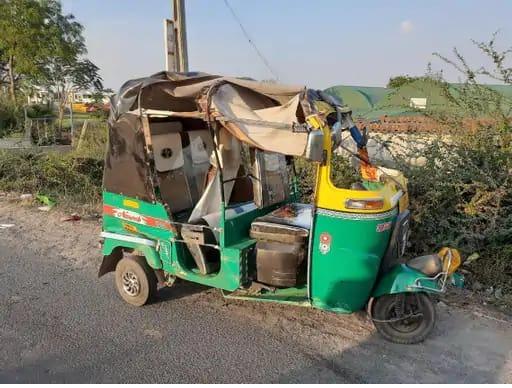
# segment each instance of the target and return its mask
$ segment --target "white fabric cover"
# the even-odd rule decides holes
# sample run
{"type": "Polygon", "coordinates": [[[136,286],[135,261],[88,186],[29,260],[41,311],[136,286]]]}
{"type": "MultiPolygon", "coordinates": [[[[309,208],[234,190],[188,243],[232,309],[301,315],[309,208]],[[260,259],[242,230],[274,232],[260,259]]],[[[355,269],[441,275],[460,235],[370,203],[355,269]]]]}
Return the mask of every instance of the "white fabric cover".
{"type": "Polygon", "coordinates": [[[290,155],[300,156],[304,154],[307,142],[307,133],[299,132],[294,132],[292,127],[294,123],[298,124],[296,116],[300,100],[300,94],[295,95],[285,105],[269,107],[268,98],[249,89],[241,88],[231,84],[223,84],[212,97],[212,105],[224,126],[237,138],[253,146],[263,150],[290,155]]]}

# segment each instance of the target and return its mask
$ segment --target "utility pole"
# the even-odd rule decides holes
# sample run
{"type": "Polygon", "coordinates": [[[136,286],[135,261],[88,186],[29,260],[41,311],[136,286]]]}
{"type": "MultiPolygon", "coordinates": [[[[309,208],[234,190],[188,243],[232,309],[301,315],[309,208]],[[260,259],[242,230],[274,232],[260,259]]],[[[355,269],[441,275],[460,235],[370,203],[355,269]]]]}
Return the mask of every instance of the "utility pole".
{"type": "Polygon", "coordinates": [[[186,23],[186,19],[185,0],[173,0],[174,18],[176,28],[177,50],[179,54],[178,57],[178,68],[180,72],[188,72],[188,51],[187,46],[186,23]]]}
{"type": "Polygon", "coordinates": [[[185,1],[183,0],[172,0],[173,8],[173,20],[168,19],[164,20],[166,63],[166,67],[167,71],[188,72],[188,56],[186,30],[185,1]]]}

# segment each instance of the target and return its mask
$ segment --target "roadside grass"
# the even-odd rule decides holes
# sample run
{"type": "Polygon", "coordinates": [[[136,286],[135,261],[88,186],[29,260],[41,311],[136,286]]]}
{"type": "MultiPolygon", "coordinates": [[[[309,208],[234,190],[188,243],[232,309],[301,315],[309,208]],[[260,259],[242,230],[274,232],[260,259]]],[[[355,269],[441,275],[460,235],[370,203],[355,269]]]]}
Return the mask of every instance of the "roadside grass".
{"type": "Polygon", "coordinates": [[[72,153],[62,154],[53,152],[48,153],[0,151],[0,191],[46,195],[60,206],[71,211],[82,210],[89,212],[94,212],[101,202],[101,189],[102,161],[95,159],[78,157],[72,153]]]}
{"type": "Polygon", "coordinates": [[[79,147],[68,153],[51,152],[43,153],[36,149],[19,151],[7,150],[0,150],[0,191],[46,195],[56,202],[58,206],[70,211],[80,211],[84,213],[97,213],[101,203],[101,191],[103,167],[103,160],[107,137],[107,130],[106,123],[101,121],[93,121],[88,124],[86,133],[82,136],[79,130],[73,142],[79,147]]]}

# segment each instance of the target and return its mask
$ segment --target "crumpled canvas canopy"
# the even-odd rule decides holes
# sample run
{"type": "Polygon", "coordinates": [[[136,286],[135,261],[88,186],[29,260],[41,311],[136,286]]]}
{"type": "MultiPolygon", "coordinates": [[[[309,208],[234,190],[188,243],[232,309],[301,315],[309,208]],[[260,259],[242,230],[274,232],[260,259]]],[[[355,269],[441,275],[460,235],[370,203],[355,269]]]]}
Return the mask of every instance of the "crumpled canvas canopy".
{"type": "Polygon", "coordinates": [[[129,81],[123,85],[118,95],[113,98],[111,112],[111,123],[116,121],[125,113],[137,114],[144,110],[162,110],[174,112],[175,116],[191,117],[191,115],[204,118],[208,115],[221,122],[231,134],[241,141],[263,150],[298,156],[303,156],[307,140],[307,132],[302,125],[311,108],[306,97],[306,89],[302,86],[289,86],[232,77],[225,77],[203,73],[179,73],[161,72],[150,77],[129,81]]]}

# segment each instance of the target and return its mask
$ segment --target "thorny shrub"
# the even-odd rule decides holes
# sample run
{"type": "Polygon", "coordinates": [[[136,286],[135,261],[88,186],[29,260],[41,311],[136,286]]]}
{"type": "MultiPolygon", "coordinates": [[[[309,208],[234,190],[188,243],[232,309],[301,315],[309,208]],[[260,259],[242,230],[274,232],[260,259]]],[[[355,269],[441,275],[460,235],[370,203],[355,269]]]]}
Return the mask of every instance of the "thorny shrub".
{"type": "Polygon", "coordinates": [[[408,187],[411,200],[411,209],[413,217],[410,254],[417,255],[437,250],[442,246],[452,246],[460,249],[465,258],[470,258],[465,267],[473,273],[474,278],[489,286],[500,288],[505,292],[512,293],[512,149],[497,146],[496,142],[509,136],[490,128],[478,130],[461,138],[456,134],[445,140],[439,138],[428,142],[419,150],[415,145],[398,157],[399,167],[409,179],[408,187]],[[426,159],[426,165],[414,166],[407,163],[408,157],[414,157],[421,153],[426,159]]]}
{"type": "Polygon", "coordinates": [[[467,261],[463,268],[469,272],[469,278],[474,287],[478,281],[485,286],[491,299],[500,304],[512,304],[512,139],[511,116],[512,100],[479,82],[481,76],[491,77],[505,84],[512,84],[512,68],[506,66],[506,55],[510,50],[501,52],[496,49],[495,34],[490,42],[474,42],[495,65],[492,71],[482,68],[473,70],[460,53],[454,48],[455,59],[451,60],[437,54],[440,58],[457,69],[466,81],[457,88],[457,93],[450,93],[448,83],[438,79],[444,86],[450,105],[457,107],[447,112],[428,112],[424,113],[438,122],[440,130],[431,134],[425,142],[409,142],[410,147],[395,155],[397,165],[409,179],[409,188],[413,218],[410,255],[423,254],[447,245],[459,248],[467,261]],[[425,157],[426,163],[420,166],[411,165],[409,161],[419,156],[425,157]]]}

